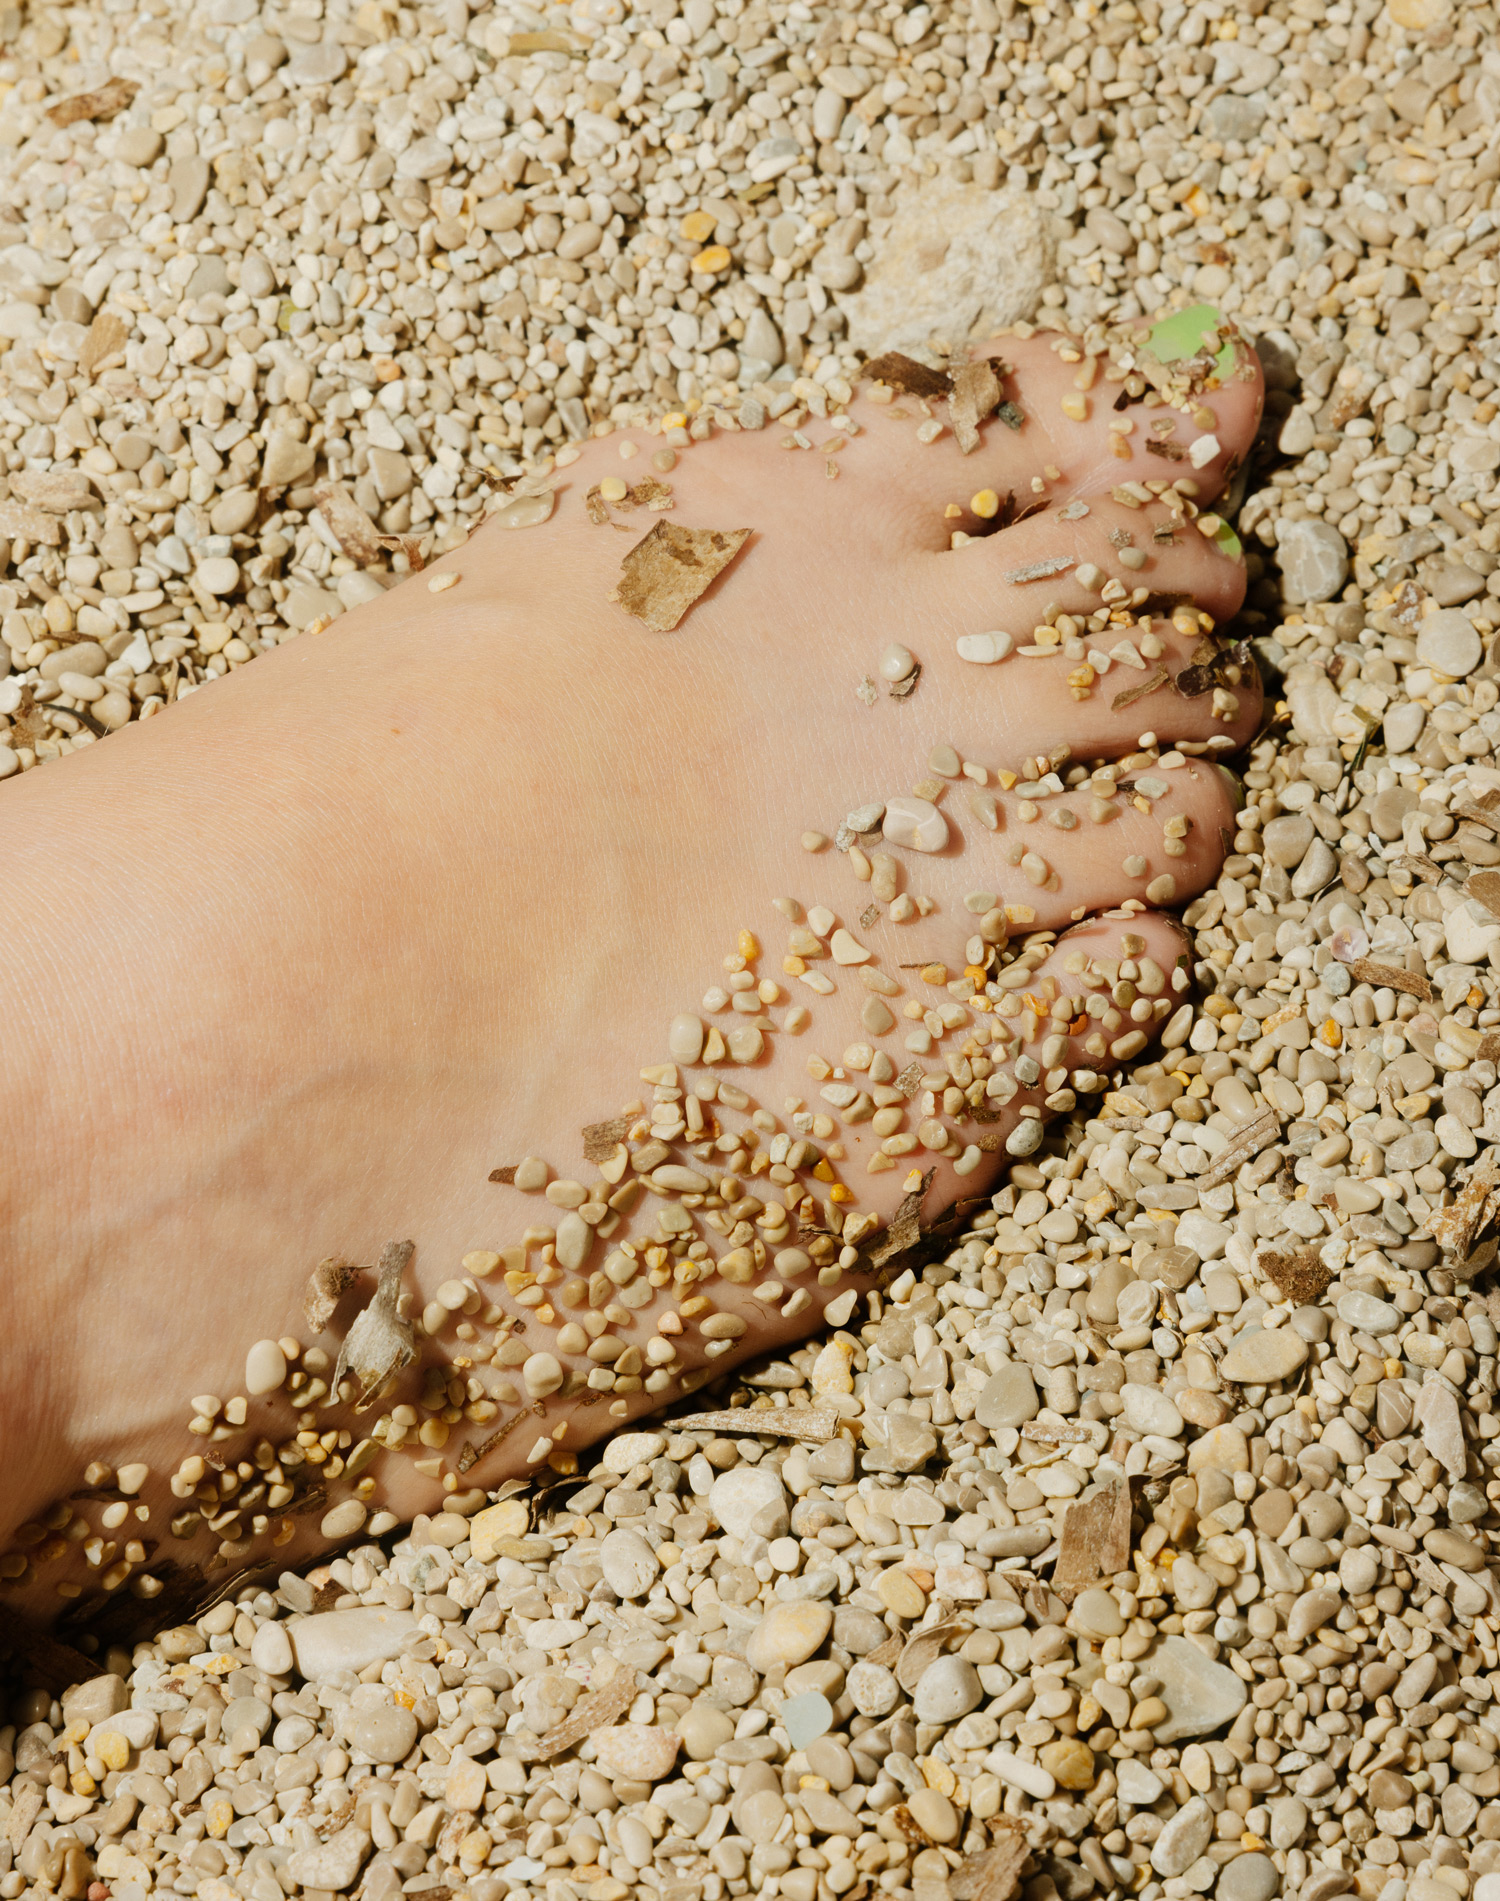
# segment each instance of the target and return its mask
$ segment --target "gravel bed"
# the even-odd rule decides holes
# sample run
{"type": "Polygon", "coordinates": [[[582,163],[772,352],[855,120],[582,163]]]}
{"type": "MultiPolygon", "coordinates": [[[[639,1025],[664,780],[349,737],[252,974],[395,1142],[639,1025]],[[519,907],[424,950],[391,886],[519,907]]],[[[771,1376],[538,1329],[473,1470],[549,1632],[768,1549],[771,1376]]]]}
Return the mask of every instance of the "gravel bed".
{"type": "Polygon", "coordinates": [[[1169,1025],[1169,1049],[1060,1127],[953,1245],[790,1358],[694,1396],[743,1417],[620,1434],[575,1485],[430,1519],[126,1649],[96,1644],[93,1681],[20,1695],[0,1739],[0,1898],[141,1901],[152,1890],[225,1901],[430,1894],[434,1901],[721,1901],[725,1895],[984,1901],[1107,1898],[1494,1901],[1500,1885],[1497,1335],[1490,1146],[1500,1134],[1500,767],[1497,267],[1494,10],[1439,1],[870,7],[841,14],[763,0],[503,9],[105,2],[16,16],[0,60],[0,481],[0,775],[89,744],[357,604],[473,527],[493,489],[589,433],[747,397],[772,415],[852,377],[862,354],[1022,317],[1079,324],[1209,298],[1256,336],[1270,386],[1267,432],[1238,509],[1253,579],[1243,626],[1277,686],[1224,877],[1189,908],[1201,1000],[1169,1025]]]}

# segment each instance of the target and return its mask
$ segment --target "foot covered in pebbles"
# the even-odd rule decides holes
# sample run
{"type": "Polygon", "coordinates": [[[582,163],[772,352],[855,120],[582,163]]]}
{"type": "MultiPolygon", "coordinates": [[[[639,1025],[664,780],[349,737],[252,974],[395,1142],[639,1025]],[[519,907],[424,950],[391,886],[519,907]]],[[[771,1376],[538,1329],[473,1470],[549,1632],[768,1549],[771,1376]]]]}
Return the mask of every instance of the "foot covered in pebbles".
{"type": "MultiPolygon", "coordinates": [[[[596,441],[551,475],[552,501],[523,495],[467,544],[395,592],[93,750],[4,789],[4,855],[32,926],[13,946],[5,1080],[12,1105],[4,1571],[13,1604],[46,1617],[213,1584],[442,1507],[471,1514],[505,1477],[572,1470],[587,1444],[828,1320],[842,1328],[926,1223],[1038,1148],[1050,1118],[1078,1115],[1178,1012],[1188,983],[1171,907],[1213,882],[1234,823],[1234,786],[1217,764],[1256,730],[1261,692],[1247,653],[1218,637],[1244,593],[1237,541],[1211,507],[1251,445],[1262,403],[1256,358],[1210,310],[1107,341],[1009,334],[947,386],[894,358],[844,404],[596,441]]],[[[851,1411],[849,1354],[836,1335],[814,1381],[819,1435],[851,1411]]]]}

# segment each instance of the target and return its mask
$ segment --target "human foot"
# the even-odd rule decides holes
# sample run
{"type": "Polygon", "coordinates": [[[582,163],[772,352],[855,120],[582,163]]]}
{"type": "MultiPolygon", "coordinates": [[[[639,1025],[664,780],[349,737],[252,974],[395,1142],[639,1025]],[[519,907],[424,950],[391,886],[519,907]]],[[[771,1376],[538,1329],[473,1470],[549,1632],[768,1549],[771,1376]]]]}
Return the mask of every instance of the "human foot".
{"type": "Polygon", "coordinates": [[[1000,343],[1021,428],[993,418],[966,459],[909,398],[852,403],[853,433],[780,423],[686,449],[669,470],[608,440],[561,473],[554,518],[519,536],[493,527],[395,595],[57,771],[26,776],[0,806],[14,891],[31,894],[37,925],[11,971],[25,1013],[5,1054],[19,1137],[8,1216],[16,1307],[7,1379],[12,1513],[31,1520],[96,1461],[90,1488],[6,1561],[21,1599],[46,1604],[99,1581],[147,1596],[166,1565],[234,1568],[352,1531],[361,1509],[405,1515],[576,1449],[682,1390],[682,1378],[808,1331],[828,1303],[870,1284],[857,1248],[897,1211],[913,1162],[937,1169],[929,1207],[984,1185],[1033,1112],[1095,1087],[1172,1006],[1177,941],[1168,918],[1117,915],[1054,947],[1047,935],[1107,906],[1187,897],[1214,877],[1233,798],[1202,748],[1243,741],[1259,717],[1254,673],[1205,670],[1197,609],[1222,624],[1243,590],[1230,536],[1201,533],[1188,509],[1209,503],[1254,432],[1261,394],[1253,355],[1237,345],[1194,378],[1152,367],[1178,404],[1145,407],[1089,353],[1041,336],[1000,343]],[[467,1308],[418,1346],[452,1368],[446,1413],[417,1369],[367,1414],[315,1402],[372,1280],[357,1281],[319,1334],[299,1314],[309,1267],[325,1255],[368,1262],[405,1234],[418,1245],[405,1281],[414,1313],[467,1308]],[[594,524],[581,500],[604,477],[672,484],[672,523],[755,533],[676,633],[650,633],[607,600],[648,516],[594,524]],[[610,1203],[636,1170],[619,1147],[577,1168],[581,1127],[624,1113],[636,1158],[675,1039],[685,1092],[670,1124],[668,1174],[641,1191],[677,1237],[610,1203]],[[246,1347],[290,1333],[304,1341],[299,1392],[246,1393],[246,1347]],[[888,806],[887,834],[844,854],[801,847],[871,801],[888,806]],[[1003,628],[1024,651],[1042,623],[1064,650],[970,665],[957,642],[1003,628]],[[923,663],[914,695],[855,698],[894,641],[923,663]],[[488,1177],[529,1154],[553,1159],[552,1207],[488,1177]],[[989,538],[966,502],[985,493],[1049,506],[989,538]],[[1061,996],[1110,994],[1120,1022],[1032,1009],[1052,977],[1061,996]],[[1112,762],[1134,790],[1096,780],[1042,797],[1055,750],[1065,775],[1112,762]],[[420,1465],[360,1439],[378,1419],[390,1446],[405,1402],[420,1465]],[[545,1224],[571,1265],[555,1273],[538,1235],[521,1262],[494,1259],[545,1224]],[[1106,576],[1133,610],[1094,630],[1106,576]],[[340,1515],[309,1512],[318,1467],[340,1515]],[[192,1394],[224,1400],[185,1435],[192,1394]],[[1023,1031],[1024,1048],[998,1056],[994,1026],[1023,1031]]]}

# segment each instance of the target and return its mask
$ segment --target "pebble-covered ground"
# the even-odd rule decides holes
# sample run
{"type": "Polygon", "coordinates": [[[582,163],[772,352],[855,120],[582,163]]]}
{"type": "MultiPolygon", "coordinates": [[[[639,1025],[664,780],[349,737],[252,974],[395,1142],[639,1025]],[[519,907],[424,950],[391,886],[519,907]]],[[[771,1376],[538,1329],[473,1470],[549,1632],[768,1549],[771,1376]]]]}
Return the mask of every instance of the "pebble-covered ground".
{"type": "Polygon", "coordinates": [[[0,773],[28,769],[145,716],[376,592],[413,559],[379,535],[460,539],[503,476],[611,423],[852,375],[861,353],[1025,316],[1082,322],[1212,299],[1258,339],[1272,394],[1239,516],[1254,572],[1245,629],[1281,683],[1224,877],[1191,907],[1201,997],[1153,1060],[1052,1140],[920,1279],[907,1272],[834,1338],[691,1402],[750,1408],[741,1421],[617,1436],[581,1486],[431,1520],[126,1650],[98,1645],[95,1681],[22,1695],[0,1737],[0,1897],[141,1901],[152,1890],[225,1901],[408,1893],[482,1901],[720,1901],[727,1895],[1004,1901],[1022,1854],[1025,1898],[1494,1900],[1500,1877],[1497,1338],[1488,1146],[1500,1133],[1500,680],[1493,660],[1500,545],[1494,9],[1435,0],[816,7],[799,0],[592,0],[567,8],[105,1],[0,15],[0,424],[4,446],[0,773]]]}

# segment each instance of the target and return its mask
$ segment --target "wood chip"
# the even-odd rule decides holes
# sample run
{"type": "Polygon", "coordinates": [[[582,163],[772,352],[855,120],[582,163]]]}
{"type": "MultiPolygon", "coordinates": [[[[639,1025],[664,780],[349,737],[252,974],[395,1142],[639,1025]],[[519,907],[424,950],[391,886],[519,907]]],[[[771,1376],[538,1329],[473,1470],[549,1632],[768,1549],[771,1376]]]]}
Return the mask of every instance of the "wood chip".
{"type": "Polygon", "coordinates": [[[342,1345],[331,1386],[335,1394],[346,1374],[353,1374],[361,1389],[353,1405],[356,1412],[365,1410],[388,1384],[416,1355],[413,1330],[400,1311],[402,1275],[414,1252],[414,1244],[408,1240],[387,1243],[377,1268],[378,1286],[370,1304],[356,1317],[342,1345]]]}
{"type": "Polygon", "coordinates": [[[1000,1816],[987,1824],[996,1835],[992,1846],[968,1857],[949,1877],[948,1888],[955,1901],[1009,1901],[1019,1886],[1021,1872],[1031,1852],[1020,1820],[1000,1816]]]}
{"type": "Polygon", "coordinates": [[[996,414],[1005,425],[1014,431],[1020,431],[1025,420],[1025,412],[1013,400],[1006,400],[999,405],[996,414]]]}
{"type": "Polygon", "coordinates": [[[509,1185],[513,1184],[518,1170],[519,1165],[505,1165],[494,1169],[490,1172],[487,1179],[491,1182],[509,1185]]]}
{"type": "Polygon", "coordinates": [[[363,1270],[357,1264],[331,1257],[321,1262],[309,1277],[303,1298],[303,1315],[312,1332],[320,1333],[326,1330],[340,1299],[363,1270]]]}
{"type": "Polygon", "coordinates": [[[899,352],[890,351],[866,363],[863,372],[865,376],[885,384],[900,393],[924,397],[948,395],[953,380],[948,372],[935,369],[899,352]]]}
{"type": "Polygon", "coordinates": [[[1065,1599],[1102,1579],[1111,1578],[1127,1568],[1130,1554],[1131,1494],[1127,1479],[1105,1482],[1095,1494],[1071,1504],[1065,1517],[1053,1577],[1053,1588],[1065,1599]]]}
{"type": "Polygon", "coordinates": [[[1168,684],[1169,676],[1164,668],[1157,666],[1138,684],[1132,686],[1115,695],[1111,703],[1112,710],[1119,711],[1148,696],[1168,684]]]}
{"type": "Polygon", "coordinates": [[[23,1777],[15,1784],[13,1792],[13,1806],[6,1826],[6,1838],[14,1854],[19,1854],[44,1804],[43,1792],[34,1781],[23,1777]]]}
{"type": "Polygon", "coordinates": [[[1092,1443],[1093,1435],[1087,1427],[1061,1423],[1053,1424],[1032,1420],[1022,1426],[1020,1434],[1023,1438],[1046,1444],[1069,1444],[1092,1443]]]}
{"type": "Polygon", "coordinates": [[[1333,1278],[1318,1248],[1309,1246],[1290,1250],[1262,1249],[1255,1257],[1256,1265],[1274,1284],[1284,1299],[1300,1305],[1319,1300],[1333,1278]]]}
{"type": "Polygon", "coordinates": [[[341,483],[325,482],[314,490],[315,507],[343,554],[363,567],[374,565],[383,554],[386,540],[377,525],[341,483]]]}
{"type": "Polygon", "coordinates": [[[85,120],[98,123],[108,121],[129,106],[139,89],[137,83],[121,77],[113,77],[98,89],[74,95],[49,108],[45,116],[53,125],[64,128],[85,120]]]}
{"type": "Polygon", "coordinates": [[[893,1086],[898,1089],[909,1101],[921,1090],[924,1071],[920,1064],[914,1061],[907,1064],[895,1077],[893,1086]]]}
{"type": "Polygon", "coordinates": [[[563,1723],[544,1734],[535,1746],[534,1759],[544,1761],[574,1746],[595,1730],[612,1724],[634,1701],[637,1693],[635,1672],[624,1669],[615,1680],[582,1698],[563,1723]]]}
{"type": "Polygon", "coordinates": [[[1174,462],[1185,460],[1186,452],[1180,444],[1169,440],[1148,439],[1145,443],[1146,452],[1174,462]]]}
{"type": "Polygon", "coordinates": [[[1391,870],[1405,871],[1409,876],[1431,886],[1440,885],[1444,880],[1443,868],[1427,854],[1399,853],[1386,860],[1391,870]]]}
{"type": "Polygon", "coordinates": [[[618,591],[611,597],[656,632],[672,631],[719,574],[731,563],[751,534],[750,528],[728,531],[687,528],[661,520],[624,557],[618,591]]]}
{"type": "Polygon", "coordinates": [[[100,312],[93,318],[79,353],[78,362],[81,373],[93,376],[117,358],[122,359],[129,333],[126,321],[114,313],[100,312]]]}
{"type": "Polygon", "coordinates": [[[993,360],[983,359],[960,366],[952,372],[949,402],[949,416],[960,451],[966,455],[978,447],[981,439],[978,424],[994,412],[1001,399],[1001,381],[993,360]]]}
{"type": "Polygon", "coordinates": [[[586,1126],[582,1131],[584,1159],[596,1166],[610,1159],[624,1139],[631,1125],[631,1117],[621,1116],[610,1120],[586,1126]]]}
{"type": "Polygon", "coordinates": [[[1238,1171],[1241,1165],[1276,1139],[1279,1133],[1279,1120],[1275,1111],[1268,1107],[1234,1132],[1227,1145],[1198,1179],[1198,1188],[1213,1187],[1232,1178],[1238,1171]]]}
{"type": "Polygon", "coordinates": [[[888,696],[901,702],[910,697],[915,691],[921,679],[923,670],[922,665],[918,662],[911,673],[903,680],[890,684],[888,696]]]}
{"type": "Polygon", "coordinates": [[[812,1407],[745,1407],[672,1418],[670,1424],[674,1431],[708,1431],[755,1436],[782,1437],[812,1443],[824,1443],[836,1433],[840,1416],[828,1409],[812,1407]]]}
{"type": "Polygon", "coordinates": [[[1495,916],[1500,919],[1500,871],[1481,871],[1470,875],[1463,888],[1466,896],[1476,900],[1495,916]]]}
{"type": "Polygon", "coordinates": [[[896,1271],[890,1265],[920,1240],[922,1232],[920,1214],[921,1204],[935,1177],[936,1168],[929,1168],[924,1174],[918,1187],[903,1198],[879,1243],[868,1256],[867,1266],[875,1270],[886,1270],[891,1279],[896,1271]]]}
{"type": "Polygon", "coordinates": [[[400,553],[406,555],[411,573],[420,572],[425,566],[435,539],[431,534],[417,535],[382,534],[378,538],[379,548],[394,553],[400,553]]]}
{"type": "Polygon", "coordinates": [[[1403,968],[1361,958],[1352,960],[1345,966],[1356,983],[1365,982],[1377,988],[1388,987],[1429,1002],[1433,996],[1432,987],[1424,975],[1407,971],[1403,968]]]}
{"type": "Polygon", "coordinates": [[[1075,557],[1056,556],[1034,562],[1001,575],[1002,581],[1012,585],[1025,585],[1069,571],[1077,565],[1075,557]]]}
{"type": "Polygon", "coordinates": [[[1452,808],[1455,817],[1475,823],[1494,833],[1500,833],[1500,811],[1472,804],[1466,804],[1452,808]]]}
{"type": "Polygon", "coordinates": [[[1437,1211],[1428,1221],[1427,1232],[1445,1252],[1467,1257],[1472,1252],[1474,1239],[1489,1217],[1487,1212],[1492,1196],[1500,1185],[1500,1162],[1491,1149],[1472,1169],[1464,1186],[1451,1206],[1437,1211]]]}

